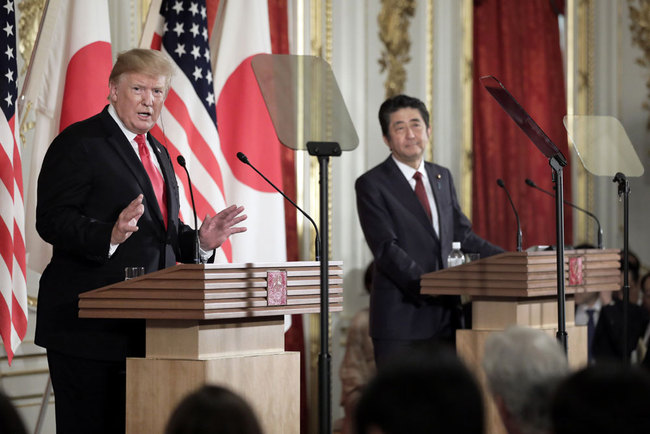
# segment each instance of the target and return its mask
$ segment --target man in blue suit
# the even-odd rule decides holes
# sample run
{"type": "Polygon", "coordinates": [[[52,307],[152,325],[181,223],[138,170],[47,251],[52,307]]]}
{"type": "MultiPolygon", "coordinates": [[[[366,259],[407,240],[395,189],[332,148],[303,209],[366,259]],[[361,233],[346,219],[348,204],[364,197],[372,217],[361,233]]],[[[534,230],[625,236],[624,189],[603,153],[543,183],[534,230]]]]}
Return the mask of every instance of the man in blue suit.
{"type": "MultiPolygon", "coordinates": [[[[56,137],[48,149],[39,175],[36,227],[41,237],[53,246],[53,255],[40,280],[35,343],[47,349],[50,374],[56,399],[55,405],[57,433],[119,433],[125,430],[125,357],[144,357],[144,320],[86,319],[78,317],[78,301],[80,293],[123,280],[125,267],[142,266],[148,273],[183,262],[192,262],[195,257],[195,231],[179,220],[179,191],[168,150],[147,132],[155,125],[168,92],[173,69],[169,60],[157,50],[133,49],[119,55],[109,78],[109,104],[97,115],[68,127],[56,137]]],[[[231,235],[246,229],[235,225],[245,219],[243,208],[232,205],[213,217],[206,216],[199,230],[201,255],[205,259],[231,235]]]]}
{"type": "Polygon", "coordinates": [[[430,133],[428,110],[422,101],[405,95],[399,95],[385,101],[380,108],[379,117],[384,140],[392,154],[383,162],[358,178],[355,185],[359,218],[365,237],[374,257],[376,267],[370,301],[370,334],[373,340],[376,361],[379,367],[390,354],[403,351],[417,343],[438,340],[453,342],[457,322],[459,298],[455,296],[424,296],[420,294],[420,278],[422,274],[447,267],[447,257],[451,250],[453,241],[460,241],[463,251],[480,253],[482,258],[502,252],[502,249],[482,239],[472,231],[470,222],[460,209],[449,169],[424,161],[423,157],[430,133]]]}

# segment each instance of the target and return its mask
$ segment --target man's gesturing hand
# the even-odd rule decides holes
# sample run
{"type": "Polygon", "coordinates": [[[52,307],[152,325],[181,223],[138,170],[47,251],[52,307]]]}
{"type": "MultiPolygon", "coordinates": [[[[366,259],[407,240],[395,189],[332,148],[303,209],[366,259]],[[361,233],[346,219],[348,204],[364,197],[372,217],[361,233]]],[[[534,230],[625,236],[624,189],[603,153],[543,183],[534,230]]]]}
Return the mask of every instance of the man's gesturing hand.
{"type": "Polygon", "coordinates": [[[210,251],[222,245],[228,238],[232,234],[246,231],[247,227],[233,227],[246,219],[246,215],[240,215],[244,209],[243,205],[239,207],[232,205],[223,210],[213,217],[206,216],[199,230],[200,247],[205,251],[210,251]]]}
{"type": "Polygon", "coordinates": [[[137,222],[144,212],[143,195],[140,194],[120,213],[111,233],[111,244],[115,245],[120,244],[130,237],[132,233],[138,230],[137,222]]]}

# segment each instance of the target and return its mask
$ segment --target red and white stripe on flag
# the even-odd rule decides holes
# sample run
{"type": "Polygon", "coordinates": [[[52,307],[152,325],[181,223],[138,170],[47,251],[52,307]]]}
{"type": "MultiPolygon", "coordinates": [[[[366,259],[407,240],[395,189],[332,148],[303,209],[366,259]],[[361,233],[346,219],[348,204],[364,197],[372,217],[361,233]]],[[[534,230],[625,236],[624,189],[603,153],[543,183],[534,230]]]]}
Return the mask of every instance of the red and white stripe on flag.
{"type": "Polygon", "coordinates": [[[0,9],[0,48],[3,54],[0,58],[0,70],[5,74],[0,77],[0,178],[2,182],[0,190],[0,291],[2,298],[0,302],[0,333],[10,365],[17,348],[25,336],[27,328],[27,303],[24,228],[24,211],[21,154],[15,135],[17,87],[16,40],[16,24],[13,3],[9,2],[0,9]]]}
{"type": "MultiPolygon", "coordinates": [[[[250,146],[269,150],[265,160],[259,162],[264,171],[269,161],[276,161],[278,171],[265,173],[281,186],[279,153],[272,151],[272,140],[278,141],[273,133],[267,137],[268,127],[258,131],[261,136],[246,135],[260,126],[250,112],[240,114],[245,123],[235,125],[218,117],[216,106],[223,83],[215,84],[209,44],[208,9],[205,1],[162,0],[153,2],[144,28],[141,46],[159,49],[171,58],[176,69],[168,96],[158,124],[151,132],[168,148],[173,160],[180,154],[184,156],[192,178],[198,215],[201,220],[208,214],[212,215],[232,203],[244,205],[248,216],[246,233],[234,236],[218,250],[218,261],[238,262],[286,260],[286,250],[282,196],[260,185],[254,172],[242,178],[237,175],[243,167],[236,157],[238,150],[246,151],[250,146]],[[240,135],[253,142],[245,144],[244,139],[236,141],[241,147],[231,144],[225,148],[218,135],[235,127],[240,135]]],[[[228,35],[222,32],[216,71],[226,70],[232,72],[246,58],[259,52],[270,52],[270,38],[266,0],[258,2],[220,0],[219,5],[225,23],[239,33],[228,35]],[[264,22],[252,24],[247,19],[234,24],[232,14],[240,14],[243,9],[250,17],[265,16],[264,22]],[[252,52],[247,41],[252,31],[264,34],[266,41],[260,49],[257,43],[252,52]],[[235,58],[220,51],[225,46],[224,51],[237,52],[235,58]]],[[[181,197],[181,218],[187,223],[191,221],[192,212],[189,199],[189,186],[181,169],[176,167],[181,197]]],[[[243,98],[246,94],[245,89],[241,89],[243,98]]]]}
{"type": "Polygon", "coordinates": [[[23,91],[23,95],[34,113],[35,123],[26,206],[27,266],[38,273],[42,272],[51,257],[51,246],[43,241],[35,230],[36,186],[43,158],[49,145],[59,132],[71,124],[97,114],[107,103],[108,79],[112,65],[109,13],[107,0],[49,0],[32,57],[23,91]]]}

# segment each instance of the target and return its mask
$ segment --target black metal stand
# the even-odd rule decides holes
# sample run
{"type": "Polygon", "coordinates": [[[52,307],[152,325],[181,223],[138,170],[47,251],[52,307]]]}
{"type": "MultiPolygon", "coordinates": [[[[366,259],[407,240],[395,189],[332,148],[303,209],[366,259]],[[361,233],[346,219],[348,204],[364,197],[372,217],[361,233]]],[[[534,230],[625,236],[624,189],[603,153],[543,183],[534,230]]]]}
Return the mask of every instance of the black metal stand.
{"type": "Polygon", "coordinates": [[[553,180],[554,184],[556,203],[556,246],[557,290],[558,320],[558,330],[556,335],[557,339],[564,348],[565,353],[568,353],[568,347],[567,343],[568,337],[566,330],[565,297],[564,256],[564,209],[563,186],[563,171],[562,167],[566,164],[566,160],[553,157],[549,159],[549,163],[553,170],[553,180]]]}
{"type": "Polygon", "coordinates": [[[628,307],[629,301],[629,287],[628,270],[629,264],[628,260],[629,248],[628,244],[629,238],[629,194],[630,192],[629,183],[625,175],[618,171],[612,181],[618,183],[618,192],[619,198],[623,196],[624,208],[624,231],[623,262],[623,320],[622,341],[623,361],[629,361],[628,346],[628,319],[629,311],[628,307]]]}
{"type": "Polygon", "coordinates": [[[320,257],[320,302],[321,306],[320,319],[320,350],[318,367],[319,393],[319,434],[328,434],[332,433],[331,420],[331,356],[329,352],[329,328],[328,283],[328,247],[329,243],[328,220],[328,165],[330,156],[341,156],[341,149],[338,143],[332,142],[307,142],[307,149],[310,155],[317,156],[319,161],[320,205],[321,248],[320,257]]]}

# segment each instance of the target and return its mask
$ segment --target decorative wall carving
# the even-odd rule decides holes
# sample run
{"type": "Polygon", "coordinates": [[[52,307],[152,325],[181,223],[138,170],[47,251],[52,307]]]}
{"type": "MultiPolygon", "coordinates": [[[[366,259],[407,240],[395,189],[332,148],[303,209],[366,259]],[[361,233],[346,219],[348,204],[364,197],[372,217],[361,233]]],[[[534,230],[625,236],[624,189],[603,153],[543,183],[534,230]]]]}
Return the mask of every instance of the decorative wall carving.
{"type": "MultiPolygon", "coordinates": [[[[650,0],[628,0],[628,4],[630,21],[630,29],[633,43],[641,48],[643,54],[635,60],[637,64],[645,68],[650,70],[650,0]]],[[[646,85],[647,95],[650,100],[650,74],[647,75],[646,85]]],[[[650,103],[647,101],[642,105],[645,110],[650,111],[650,103]]],[[[646,124],[646,129],[650,130],[650,116],[646,124]]]]}
{"type": "Polygon", "coordinates": [[[382,0],[382,8],[378,16],[379,32],[379,37],[385,48],[382,52],[378,62],[381,67],[380,72],[388,71],[388,76],[385,83],[386,98],[402,93],[407,76],[404,65],[410,61],[410,43],[409,30],[410,20],[415,14],[415,0],[382,0]]]}
{"type": "Polygon", "coordinates": [[[41,18],[44,8],[45,0],[23,0],[17,5],[20,12],[20,16],[18,24],[18,50],[24,61],[24,65],[21,71],[21,75],[24,75],[28,66],[37,36],[41,18]]]}

